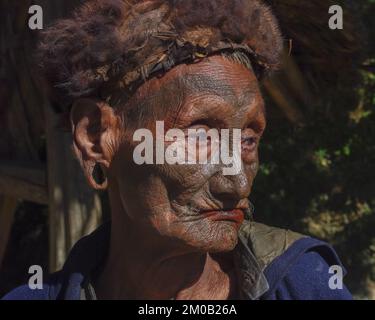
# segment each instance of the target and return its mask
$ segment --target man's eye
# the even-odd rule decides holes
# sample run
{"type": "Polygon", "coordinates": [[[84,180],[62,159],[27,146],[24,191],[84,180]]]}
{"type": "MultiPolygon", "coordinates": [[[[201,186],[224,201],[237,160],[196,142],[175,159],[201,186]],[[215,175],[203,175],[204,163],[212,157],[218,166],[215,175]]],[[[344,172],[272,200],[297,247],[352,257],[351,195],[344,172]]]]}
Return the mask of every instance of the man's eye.
{"type": "Polygon", "coordinates": [[[243,138],[242,143],[246,144],[251,145],[255,144],[257,141],[255,137],[246,137],[248,138],[243,138]]]}
{"type": "Polygon", "coordinates": [[[253,151],[254,149],[257,145],[258,140],[257,137],[244,137],[246,138],[242,138],[242,147],[247,151],[253,151]]]}
{"type": "Polygon", "coordinates": [[[211,138],[207,135],[207,131],[203,128],[201,128],[197,130],[196,137],[201,140],[202,139],[206,139],[206,137],[208,141],[211,138]]]}
{"type": "Polygon", "coordinates": [[[193,138],[197,140],[197,142],[199,142],[206,139],[209,141],[211,137],[208,134],[209,128],[206,126],[201,126],[195,125],[197,126],[190,127],[187,132],[187,135],[191,138],[193,138]]]}

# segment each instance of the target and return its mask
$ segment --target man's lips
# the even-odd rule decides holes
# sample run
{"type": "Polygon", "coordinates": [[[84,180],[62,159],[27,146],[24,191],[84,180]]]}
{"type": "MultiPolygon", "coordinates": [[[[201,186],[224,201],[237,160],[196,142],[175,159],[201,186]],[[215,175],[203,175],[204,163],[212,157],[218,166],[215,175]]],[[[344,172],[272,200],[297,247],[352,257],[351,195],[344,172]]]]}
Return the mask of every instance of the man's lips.
{"type": "Polygon", "coordinates": [[[203,215],[213,221],[230,221],[234,222],[239,225],[243,223],[244,217],[244,211],[241,209],[232,209],[230,210],[222,210],[206,211],[202,213],[203,215]]]}

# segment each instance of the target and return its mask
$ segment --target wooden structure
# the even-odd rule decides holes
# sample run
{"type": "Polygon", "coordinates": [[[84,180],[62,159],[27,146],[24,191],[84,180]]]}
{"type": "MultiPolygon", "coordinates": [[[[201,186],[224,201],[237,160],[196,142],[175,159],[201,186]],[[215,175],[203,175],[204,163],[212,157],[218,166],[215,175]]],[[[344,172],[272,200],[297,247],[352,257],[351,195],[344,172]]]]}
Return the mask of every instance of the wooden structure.
{"type": "Polygon", "coordinates": [[[52,1],[9,0],[0,2],[0,52],[1,56],[0,73],[0,126],[4,134],[0,138],[0,265],[4,254],[18,202],[25,200],[47,205],[49,209],[49,259],[50,271],[55,271],[61,267],[69,250],[77,240],[97,227],[101,218],[101,205],[99,195],[88,188],[78,163],[74,158],[71,148],[71,135],[58,129],[56,116],[43,95],[34,76],[34,62],[31,55],[36,42],[37,31],[33,31],[28,28],[28,8],[36,2],[43,7],[44,23],[47,24],[59,17],[66,15],[79,1],[56,0],[52,1]]]}

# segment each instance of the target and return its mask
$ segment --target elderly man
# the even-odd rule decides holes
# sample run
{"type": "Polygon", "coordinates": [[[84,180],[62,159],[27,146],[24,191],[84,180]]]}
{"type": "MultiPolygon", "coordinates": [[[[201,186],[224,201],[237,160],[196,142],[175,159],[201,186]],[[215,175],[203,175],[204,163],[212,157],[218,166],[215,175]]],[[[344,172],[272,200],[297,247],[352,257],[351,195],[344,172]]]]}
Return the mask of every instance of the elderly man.
{"type": "MultiPolygon", "coordinates": [[[[259,0],[151,0],[147,1],[113,0],[92,0],[76,11],[72,18],[60,21],[44,32],[39,52],[43,70],[50,94],[62,112],[70,114],[74,150],[90,185],[97,190],[107,189],[110,199],[111,221],[77,243],[62,270],[52,275],[41,290],[30,290],[26,285],[11,292],[6,299],[311,299],[352,299],[346,287],[332,286],[329,273],[331,265],[340,266],[340,261],[331,247],[323,242],[289,231],[266,226],[253,221],[249,197],[258,166],[258,144],[266,125],[265,110],[259,87],[260,78],[278,67],[282,48],[282,40],[276,20],[269,8],[259,0]],[[138,164],[134,159],[134,151],[140,143],[133,136],[142,127],[157,136],[156,127],[161,120],[165,130],[178,129],[186,133],[194,128],[203,133],[213,129],[240,130],[240,168],[234,175],[224,175],[224,163],[160,163],[138,164]]],[[[210,158],[212,141],[207,139],[203,147],[210,158]]],[[[165,149],[173,142],[163,140],[165,149]]],[[[197,150],[202,147],[198,141],[197,150]]]]}

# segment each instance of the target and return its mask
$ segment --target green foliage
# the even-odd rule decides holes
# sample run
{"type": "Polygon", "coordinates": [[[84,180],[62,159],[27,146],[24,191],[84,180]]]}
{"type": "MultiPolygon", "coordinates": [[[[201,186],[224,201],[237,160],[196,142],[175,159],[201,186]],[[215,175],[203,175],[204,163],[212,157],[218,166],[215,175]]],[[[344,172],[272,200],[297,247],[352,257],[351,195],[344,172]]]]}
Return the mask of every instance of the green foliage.
{"type": "Polygon", "coordinates": [[[367,0],[361,5],[360,12],[364,25],[368,32],[368,45],[362,61],[354,70],[356,75],[351,78],[346,78],[343,84],[332,82],[326,89],[328,93],[318,105],[301,110],[307,117],[305,125],[297,128],[283,118],[272,116],[272,110],[277,108],[268,101],[269,118],[267,131],[261,144],[260,155],[261,167],[253,190],[252,199],[255,206],[255,218],[266,223],[298,230],[332,243],[339,253],[348,271],[347,284],[357,297],[374,297],[375,269],[375,100],[375,41],[369,41],[375,38],[375,0],[367,0]]]}

